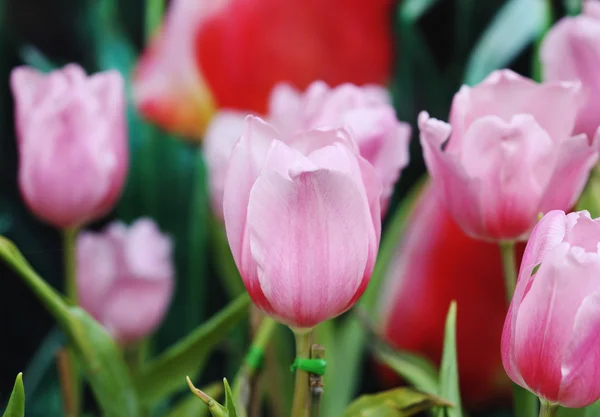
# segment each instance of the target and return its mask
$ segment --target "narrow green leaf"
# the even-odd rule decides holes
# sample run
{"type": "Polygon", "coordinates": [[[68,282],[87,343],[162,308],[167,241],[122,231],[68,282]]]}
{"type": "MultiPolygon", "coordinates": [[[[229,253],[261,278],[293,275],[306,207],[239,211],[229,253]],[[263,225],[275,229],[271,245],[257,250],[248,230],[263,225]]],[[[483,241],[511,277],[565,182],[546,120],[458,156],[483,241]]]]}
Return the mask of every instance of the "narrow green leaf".
{"type": "Polygon", "coordinates": [[[22,373],[18,373],[13,390],[10,397],[5,411],[3,417],[25,417],[25,393],[22,378],[22,373]]]}
{"type": "Polygon", "coordinates": [[[411,23],[416,21],[422,16],[432,7],[440,0],[405,0],[400,2],[399,9],[399,16],[402,21],[406,22],[411,23]]]}
{"type": "Polygon", "coordinates": [[[473,85],[479,83],[491,72],[497,69],[507,67],[518,54],[535,39],[543,28],[546,15],[545,1],[539,0],[509,0],[496,15],[491,23],[475,45],[467,64],[464,81],[468,85],[473,85]]]}
{"type": "MultiPolygon", "coordinates": [[[[209,414],[209,410],[206,405],[196,397],[192,395],[186,395],[183,399],[178,402],[169,412],[166,417],[205,417],[209,414]]],[[[223,393],[224,388],[222,382],[216,382],[201,390],[213,398],[219,398],[223,393]]]]}
{"type": "Polygon", "coordinates": [[[64,345],[65,338],[62,332],[57,328],[53,328],[44,339],[38,348],[36,352],[25,370],[27,377],[25,383],[25,387],[28,393],[35,398],[35,395],[42,380],[49,370],[54,370],[56,365],[56,354],[60,347],[64,345]]]}
{"type": "Polygon", "coordinates": [[[397,373],[401,377],[416,388],[424,392],[434,395],[439,394],[439,376],[432,362],[425,358],[405,351],[393,351],[388,348],[384,348],[380,346],[376,348],[376,357],[397,373]]]}
{"type": "Polygon", "coordinates": [[[135,381],[142,403],[149,404],[155,403],[166,396],[181,389],[185,386],[185,376],[198,373],[215,347],[239,321],[247,315],[249,302],[249,297],[247,293],[240,296],[217,314],[151,362],[145,368],[137,377],[135,381]]]}
{"type": "Polygon", "coordinates": [[[371,395],[363,395],[353,402],[346,410],[343,414],[343,417],[404,417],[411,416],[430,409],[437,406],[449,406],[450,404],[442,399],[429,394],[423,393],[409,388],[403,387],[371,395]]]}
{"type": "Polygon", "coordinates": [[[228,382],[226,378],[224,378],[223,381],[224,386],[225,390],[225,408],[227,411],[227,416],[230,417],[237,417],[238,415],[236,410],[234,398],[230,387],[228,382]]]}
{"type": "Polygon", "coordinates": [[[42,72],[49,72],[58,68],[60,66],[53,62],[47,57],[38,49],[32,45],[24,45],[19,51],[22,60],[26,64],[42,72]]]}
{"type": "Polygon", "coordinates": [[[441,417],[445,416],[450,417],[463,417],[462,410],[459,386],[459,379],[456,344],[456,323],[457,307],[454,300],[450,305],[446,321],[442,359],[440,369],[440,388],[439,395],[444,398],[453,403],[454,407],[443,409],[438,409],[437,416],[441,417]]]}
{"type": "MultiPolygon", "coordinates": [[[[193,394],[197,397],[207,406],[209,411],[213,417],[237,417],[235,413],[235,408],[232,409],[234,414],[230,414],[230,409],[222,405],[209,395],[205,392],[201,390],[196,388],[191,381],[189,377],[186,377],[187,383],[190,390],[193,394]]],[[[224,379],[224,384],[226,393],[229,386],[226,379],[224,379]]]]}
{"type": "Polygon", "coordinates": [[[0,235],[0,255],[20,276],[49,311],[67,336],[77,355],[96,398],[106,417],[138,417],[140,412],[136,395],[120,351],[101,325],[95,321],[81,308],[67,305],[62,296],[51,287],[36,273],[13,243],[0,235]]]}

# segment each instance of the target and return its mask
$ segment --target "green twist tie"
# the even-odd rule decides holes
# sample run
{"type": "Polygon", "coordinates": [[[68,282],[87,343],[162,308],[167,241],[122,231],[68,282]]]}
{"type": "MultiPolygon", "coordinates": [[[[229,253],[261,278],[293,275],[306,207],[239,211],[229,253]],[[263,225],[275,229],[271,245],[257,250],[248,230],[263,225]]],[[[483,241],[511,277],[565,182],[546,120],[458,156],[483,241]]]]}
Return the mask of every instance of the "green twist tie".
{"type": "Polygon", "coordinates": [[[316,359],[300,358],[296,358],[290,368],[291,371],[294,372],[298,369],[314,374],[321,376],[325,374],[326,368],[326,359],[316,359]]]}
{"type": "Polygon", "coordinates": [[[264,358],[264,351],[261,347],[255,346],[251,346],[245,358],[246,364],[252,369],[260,369],[262,366],[264,358]]]}

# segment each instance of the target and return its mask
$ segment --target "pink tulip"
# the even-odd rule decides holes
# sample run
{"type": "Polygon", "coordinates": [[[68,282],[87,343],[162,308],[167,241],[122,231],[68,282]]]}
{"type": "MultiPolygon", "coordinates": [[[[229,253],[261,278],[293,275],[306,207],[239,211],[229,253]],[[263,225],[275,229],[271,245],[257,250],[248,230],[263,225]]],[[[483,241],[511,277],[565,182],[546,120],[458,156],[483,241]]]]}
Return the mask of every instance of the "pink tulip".
{"type": "Polygon", "coordinates": [[[224,220],[231,250],[248,292],[257,306],[283,323],[298,328],[310,328],[349,309],[364,292],[373,269],[380,237],[380,182],[372,166],[360,156],[349,134],[343,129],[307,131],[287,137],[282,136],[275,128],[258,118],[249,116],[246,120],[244,132],[232,151],[225,183],[224,202],[224,220]]]}
{"type": "MultiPolygon", "coordinates": [[[[332,89],[322,82],[315,82],[303,93],[285,83],[280,83],[274,89],[270,97],[268,121],[282,131],[290,134],[304,130],[320,128],[346,128],[357,142],[361,156],[373,165],[383,185],[381,203],[382,211],[386,209],[401,171],[408,164],[411,129],[409,125],[398,121],[386,90],[377,86],[370,86],[359,87],[348,83],[332,89]]],[[[231,111],[224,111],[221,116],[217,116],[209,127],[205,138],[207,162],[211,179],[211,192],[214,210],[217,215],[221,212],[224,178],[228,157],[235,142],[242,133],[244,113],[231,111]]]]}
{"type": "Polygon", "coordinates": [[[588,211],[566,214],[561,211],[552,211],[545,215],[534,229],[527,245],[522,261],[516,290],[505,322],[502,338],[502,358],[505,369],[514,382],[538,395],[541,399],[568,407],[577,408],[591,404],[600,398],[600,348],[600,235],[600,219],[591,220],[588,211]]]}
{"type": "Polygon", "coordinates": [[[101,234],[84,232],[77,239],[77,281],[79,302],[119,343],[124,344],[136,341],[150,334],[161,322],[169,305],[173,289],[173,278],[172,245],[170,239],[162,234],[150,219],[139,219],[128,228],[120,222],[113,223],[101,234]]]}
{"type": "Polygon", "coordinates": [[[450,117],[450,124],[431,118],[425,111],[419,115],[419,126],[426,164],[435,184],[440,190],[442,200],[454,219],[469,236],[495,241],[524,239],[535,224],[538,214],[553,209],[570,209],[577,200],[598,157],[600,136],[590,144],[585,134],[571,137],[580,97],[578,85],[561,82],[537,84],[508,70],[494,72],[480,84],[472,88],[464,86],[454,97],[450,117]]]}
{"type": "Polygon", "coordinates": [[[574,17],[566,17],[560,20],[548,33],[542,45],[541,54],[545,80],[581,80],[585,96],[585,105],[581,108],[576,122],[575,133],[586,133],[591,139],[600,125],[600,71],[597,70],[600,66],[600,1],[593,1],[589,0],[584,2],[582,15],[574,17]]]}
{"type": "Polygon", "coordinates": [[[117,201],[126,177],[128,161],[128,150],[125,114],[124,83],[120,74],[114,70],[87,76],[82,68],[73,63],[47,75],[27,67],[18,67],[11,73],[11,85],[15,101],[15,118],[19,152],[19,183],[22,195],[31,210],[42,219],[58,227],[80,226],[107,213],[117,201]]]}

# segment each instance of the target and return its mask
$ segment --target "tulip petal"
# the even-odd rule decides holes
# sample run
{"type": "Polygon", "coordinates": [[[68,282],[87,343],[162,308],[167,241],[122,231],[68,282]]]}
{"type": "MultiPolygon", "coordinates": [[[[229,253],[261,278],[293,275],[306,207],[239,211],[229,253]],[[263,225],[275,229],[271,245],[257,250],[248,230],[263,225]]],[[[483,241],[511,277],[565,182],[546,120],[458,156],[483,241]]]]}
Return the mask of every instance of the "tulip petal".
{"type": "Polygon", "coordinates": [[[285,323],[297,327],[311,327],[346,310],[365,278],[365,267],[371,254],[368,236],[372,226],[365,199],[352,179],[339,172],[320,169],[315,171],[298,173],[291,181],[272,171],[261,173],[252,190],[248,210],[248,219],[251,253],[257,264],[258,281],[266,297],[277,312],[286,312],[286,316],[281,318],[285,323]]]}
{"type": "Polygon", "coordinates": [[[563,378],[559,395],[559,402],[566,407],[578,408],[586,406],[596,401],[600,396],[600,385],[596,382],[600,380],[600,349],[597,348],[600,344],[600,292],[595,292],[585,298],[577,313],[570,343],[567,348],[562,366],[563,378]]]}
{"type": "Polygon", "coordinates": [[[548,252],[533,278],[528,291],[516,312],[516,320],[514,324],[514,357],[524,383],[539,396],[554,402],[558,401],[559,389],[562,378],[562,362],[573,330],[578,309],[585,298],[600,288],[600,257],[596,254],[584,257],[580,256],[581,248],[572,248],[570,244],[563,242],[548,252]]]}
{"type": "Polygon", "coordinates": [[[440,191],[440,197],[456,221],[466,233],[472,236],[485,236],[482,220],[479,196],[480,183],[471,179],[460,165],[458,158],[454,155],[446,152],[442,149],[451,133],[451,127],[446,123],[429,117],[428,112],[420,112],[419,119],[420,138],[423,149],[425,162],[436,186],[440,191]]]}
{"type": "Polygon", "coordinates": [[[553,144],[547,133],[542,129],[530,115],[516,115],[508,124],[496,116],[486,116],[478,119],[471,124],[463,139],[463,147],[460,155],[462,166],[471,178],[477,178],[484,186],[480,188],[481,213],[486,236],[498,239],[516,239],[529,232],[539,212],[539,203],[551,178],[556,157],[553,144]]]}
{"type": "Polygon", "coordinates": [[[204,152],[209,175],[209,179],[211,198],[211,202],[214,214],[221,219],[223,218],[223,198],[227,168],[230,156],[235,145],[244,132],[246,113],[231,111],[220,111],[212,120],[207,129],[204,139],[204,152]]]}
{"type": "Polygon", "coordinates": [[[226,231],[232,253],[238,267],[241,268],[242,262],[242,250],[245,234],[248,203],[251,189],[267,154],[273,140],[279,136],[276,130],[260,119],[249,115],[245,121],[245,128],[244,133],[233,148],[230,158],[226,176],[223,200],[223,209],[226,231]]]}
{"type": "Polygon", "coordinates": [[[120,279],[112,287],[110,293],[104,301],[102,308],[102,315],[99,320],[111,335],[122,344],[135,341],[147,335],[160,324],[170,303],[173,287],[172,279],[155,280],[133,279],[120,279]]]}
{"type": "Polygon", "coordinates": [[[577,112],[583,100],[580,83],[552,82],[538,84],[510,70],[500,70],[493,72],[481,83],[474,87],[463,87],[453,100],[450,121],[453,128],[453,134],[448,150],[453,150],[459,148],[461,139],[472,123],[480,117],[491,115],[497,116],[506,122],[510,121],[516,114],[531,114],[539,125],[548,133],[555,144],[571,135],[575,123],[577,112]]]}
{"type": "Polygon", "coordinates": [[[543,212],[552,209],[558,209],[568,211],[573,207],[581,194],[586,184],[591,171],[598,161],[600,144],[600,137],[596,137],[590,146],[586,134],[582,134],[560,142],[558,152],[560,156],[548,189],[541,203],[540,210],[543,212]]]}

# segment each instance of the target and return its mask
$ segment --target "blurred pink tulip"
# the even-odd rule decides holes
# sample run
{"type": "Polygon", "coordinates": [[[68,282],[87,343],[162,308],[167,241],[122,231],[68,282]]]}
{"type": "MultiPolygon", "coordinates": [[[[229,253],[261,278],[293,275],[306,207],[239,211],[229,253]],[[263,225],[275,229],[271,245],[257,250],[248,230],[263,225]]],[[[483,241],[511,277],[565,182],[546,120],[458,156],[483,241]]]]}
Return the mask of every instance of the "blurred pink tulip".
{"type": "Polygon", "coordinates": [[[117,201],[126,177],[128,162],[127,132],[125,114],[124,81],[117,71],[108,71],[87,77],[82,68],[73,63],[49,74],[43,74],[27,67],[18,67],[11,73],[11,85],[15,102],[15,118],[19,152],[19,183],[22,195],[31,210],[42,219],[57,227],[67,227],[80,226],[107,213],[117,201]]]}
{"type": "Polygon", "coordinates": [[[541,59],[543,64],[544,78],[548,80],[580,80],[585,94],[585,105],[580,109],[575,128],[575,133],[586,133],[590,138],[595,135],[600,124],[600,71],[597,70],[600,66],[600,1],[590,0],[584,2],[582,15],[574,17],[566,17],[560,20],[548,33],[542,45],[541,52],[541,59]]]}
{"type": "Polygon", "coordinates": [[[358,154],[355,144],[345,130],[313,130],[286,137],[259,118],[247,116],[243,134],[232,151],[225,183],[224,202],[224,219],[230,247],[248,292],[257,306],[283,323],[296,328],[310,328],[349,309],[365,291],[373,269],[380,238],[380,206],[381,184],[372,166],[358,154]]]}
{"type": "Polygon", "coordinates": [[[543,217],[533,231],[526,248],[521,265],[517,286],[505,323],[502,338],[502,358],[505,369],[512,380],[547,401],[574,408],[584,407],[600,399],[600,348],[600,234],[600,219],[591,220],[588,211],[566,214],[561,211],[551,211],[543,217]]]}
{"type": "Polygon", "coordinates": [[[495,71],[480,84],[472,88],[464,86],[454,97],[450,117],[450,124],[431,118],[425,111],[419,115],[419,126],[426,164],[435,184],[440,190],[442,200],[457,223],[470,236],[491,241],[524,239],[535,224],[539,213],[555,209],[569,210],[577,200],[598,157],[600,136],[590,143],[585,134],[571,137],[580,98],[578,85],[561,82],[538,84],[509,70],[495,71]]]}
{"type": "Polygon", "coordinates": [[[161,322],[168,308],[173,290],[173,267],[171,255],[172,247],[170,239],[162,234],[150,219],[139,219],[128,228],[120,222],[113,223],[101,234],[84,232],[77,239],[77,276],[78,296],[80,305],[105,327],[110,334],[121,344],[134,342],[152,333],[161,322]]]}
{"type": "MultiPolygon", "coordinates": [[[[386,209],[401,171],[409,163],[409,144],[411,129],[409,125],[398,121],[388,93],[384,88],[370,85],[359,87],[348,83],[335,88],[328,87],[325,83],[319,81],[313,83],[304,94],[285,83],[280,83],[274,89],[270,97],[268,121],[289,135],[304,130],[323,128],[346,128],[358,144],[360,155],[371,163],[382,182],[383,190],[381,201],[382,212],[386,209]]],[[[207,131],[205,139],[207,161],[211,179],[211,190],[213,206],[218,216],[222,209],[223,177],[232,147],[241,134],[244,112],[225,111],[214,119],[207,131]]]]}

